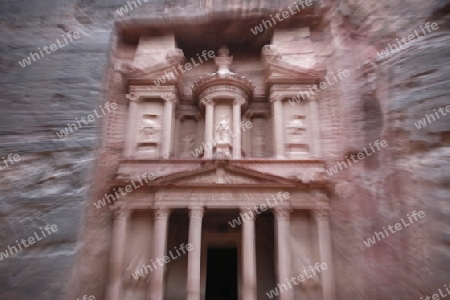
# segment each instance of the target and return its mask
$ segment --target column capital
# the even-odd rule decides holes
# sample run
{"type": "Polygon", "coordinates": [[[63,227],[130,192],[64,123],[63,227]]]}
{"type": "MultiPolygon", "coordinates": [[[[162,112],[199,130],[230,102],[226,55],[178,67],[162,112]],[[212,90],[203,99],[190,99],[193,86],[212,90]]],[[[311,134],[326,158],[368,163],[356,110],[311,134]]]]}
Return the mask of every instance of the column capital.
{"type": "Polygon", "coordinates": [[[241,214],[245,215],[245,217],[241,217],[241,218],[243,222],[248,221],[255,221],[257,216],[257,214],[252,208],[248,206],[245,206],[240,208],[241,214]]]}
{"type": "Polygon", "coordinates": [[[203,217],[204,212],[204,208],[200,206],[195,206],[197,207],[190,207],[189,210],[189,218],[192,219],[202,219],[203,217]]]}
{"type": "Polygon", "coordinates": [[[154,210],[154,217],[156,221],[156,219],[160,219],[162,220],[167,219],[170,213],[170,209],[169,209],[166,207],[155,207],[154,210]]]}
{"type": "Polygon", "coordinates": [[[233,105],[236,105],[241,106],[246,103],[246,99],[244,98],[239,97],[235,99],[234,98],[233,105]]]}
{"type": "Polygon", "coordinates": [[[319,208],[314,210],[314,215],[317,221],[318,220],[329,220],[330,218],[330,209],[326,208],[319,208]]]}
{"type": "Polygon", "coordinates": [[[307,99],[311,102],[318,102],[319,98],[318,94],[316,93],[317,94],[313,94],[309,96],[308,97],[307,99]]]}
{"type": "Polygon", "coordinates": [[[283,208],[277,207],[273,209],[273,211],[275,215],[278,220],[285,220],[289,221],[290,219],[290,213],[291,215],[290,209],[286,208],[283,208]]]}
{"type": "Polygon", "coordinates": [[[126,94],[126,98],[131,102],[140,102],[141,98],[139,95],[131,94],[126,94]]]}
{"type": "Polygon", "coordinates": [[[114,219],[127,219],[130,215],[131,211],[126,202],[118,202],[113,205],[109,208],[113,211],[114,215],[114,219]]]}
{"type": "Polygon", "coordinates": [[[270,97],[270,102],[274,102],[281,101],[285,98],[283,95],[277,94],[272,94],[270,97]]]}
{"type": "Polygon", "coordinates": [[[204,97],[201,101],[201,103],[205,105],[205,106],[209,104],[213,104],[214,103],[213,101],[213,97],[211,96],[208,96],[204,97]]]}
{"type": "Polygon", "coordinates": [[[175,94],[162,94],[161,97],[166,102],[176,103],[177,102],[177,98],[175,94]]]}

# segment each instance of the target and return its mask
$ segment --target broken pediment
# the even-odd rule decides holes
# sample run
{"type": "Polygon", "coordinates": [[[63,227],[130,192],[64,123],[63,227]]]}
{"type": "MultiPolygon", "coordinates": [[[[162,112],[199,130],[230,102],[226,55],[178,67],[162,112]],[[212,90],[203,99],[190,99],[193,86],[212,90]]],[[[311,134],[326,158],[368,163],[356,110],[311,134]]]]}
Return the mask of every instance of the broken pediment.
{"type": "Polygon", "coordinates": [[[284,82],[282,83],[303,82],[307,83],[310,82],[316,82],[326,76],[326,70],[323,70],[315,68],[307,68],[293,64],[283,59],[283,55],[272,45],[268,45],[263,48],[262,54],[265,68],[266,72],[266,78],[267,82],[284,82]]]}

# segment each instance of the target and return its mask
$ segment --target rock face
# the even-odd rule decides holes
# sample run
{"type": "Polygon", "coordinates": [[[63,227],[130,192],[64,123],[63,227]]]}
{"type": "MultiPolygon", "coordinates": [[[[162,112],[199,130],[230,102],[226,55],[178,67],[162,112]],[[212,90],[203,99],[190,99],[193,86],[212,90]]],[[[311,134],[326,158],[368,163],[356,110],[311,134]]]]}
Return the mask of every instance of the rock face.
{"type": "MultiPolygon", "coordinates": [[[[112,227],[110,210],[93,210],[92,202],[105,192],[102,183],[112,179],[122,152],[122,143],[104,145],[111,119],[101,117],[70,132],[62,139],[57,135],[65,126],[102,109],[105,100],[127,92],[114,62],[132,59],[134,38],[142,27],[158,24],[191,22],[196,27],[204,20],[252,20],[256,25],[279,9],[292,4],[288,1],[149,1],[121,16],[116,10],[128,3],[121,1],[47,1],[21,3],[5,0],[0,5],[0,38],[1,97],[0,157],[19,154],[21,159],[0,171],[0,253],[24,239],[41,234],[41,228],[55,223],[58,230],[20,252],[0,261],[0,299],[76,299],[88,294],[106,300],[109,254],[112,227]],[[31,52],[36,54],[27,67],[20,66],[31,52]],[[130,40],[122,45],[119,36],[127,36],[130,40]],[[53,45],[46,53],[43,47],[53,45]]],[[[445,116],[437,110],[450,105],[449,94],[449,1],[410,1],[408,5],[398,1],[324,1],[318,2],[307,24],[313,27],[311,41],[319,61],[331,72],[348,69],[351,75],[323,93],[324,103],[320,108],[322,148],[329,168],[381,140],[387,140],[388,147],[328,178],[333,184],[328,196],[331,200],[331,231],[334,259],[337,299],[416,299],[437,293],[450,279],[450,209],[448,204],[450,181],[450,116],[445,116]],[[368,247],[362,242],[411,215],[414,211],[424,211],[425,218],[368,247]],[[397,40],[422,31],[427,22],[436,23],[439,29],[429,31],[422,39],[380,58],[382,50],[393,49],[397,40]],[[427,125],[417,126],[419,119],[427,125]]],[[[269,42],[273,31],[269,30],[252,44],[259,47],[269,42]]],[[[226,31],[233,34],[237,27],[230,26],[226,31]]],[[[236,44],[246,43],[243,37],[236,44]]]]}

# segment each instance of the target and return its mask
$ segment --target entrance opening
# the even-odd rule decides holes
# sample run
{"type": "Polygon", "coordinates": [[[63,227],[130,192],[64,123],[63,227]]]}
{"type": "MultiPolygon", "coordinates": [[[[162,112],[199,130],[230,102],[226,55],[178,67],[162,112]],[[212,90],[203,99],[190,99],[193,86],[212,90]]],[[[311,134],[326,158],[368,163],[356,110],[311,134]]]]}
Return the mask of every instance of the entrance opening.
{"type": "Polygon", "coordinates": [[[207,252],[206,296],[205,300],[238,300],[237,279],[238,272],[237,267],[237,248],[209,248],[207,252]]]}

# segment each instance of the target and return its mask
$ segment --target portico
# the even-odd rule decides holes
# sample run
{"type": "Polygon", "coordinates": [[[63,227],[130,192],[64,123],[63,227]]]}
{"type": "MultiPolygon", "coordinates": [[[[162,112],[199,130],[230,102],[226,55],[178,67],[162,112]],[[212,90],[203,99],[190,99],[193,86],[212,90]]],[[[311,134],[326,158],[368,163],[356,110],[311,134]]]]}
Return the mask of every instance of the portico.
{"type": "MultiPolygon", "coordinates": [[[[300,193],[296,191],[302,184],[294,181],[284,180],[274,176],[247,174],[238,167],[212,165],[194,172],[187,172],[157,179],[122,202],[116,202],[113,207],[115,213],[114,238],[117,252],[112,254],[116,267],[110,283],[111,299],[119,299],[140,289],[146,290],[147,299],[155,300],[172,299],[205,300],[210,288],[215,286],[213,273],[208,274],[208,266],[217,264],[217,253],[222,253],[225,259],[236,262],[235,276],[225,279],[232,282],[221,282],[227,286],[236,283],[236,299],[262,299],[268,285],[275,287],[277,283],[296,274],[292,268],[293,254],[308,257],[312,252],[301,254],[292,243],[291,218],[298,222],[314,220],[307,233],[318,233],[308,243],[316,245],[319,250],[316,260],[332,265],[330,256],[329,227],[326,217],[326,197],[320,188],[300,193]],[[192,245],[192,250],[185,256],[172,261],[146,275],[145,284],[139,287],[131,274],[150,261],[166,256],[169,250],[178,248],[183,243],[192,245]],[[147,223],[152,242],[150,249],[127,249],[126,245],[133,245],[147,234],[143,223],[147,223]],[[180,291],[178,295],[171,295],[174,283],[180,291]],[[148,219],[144,222],[138,220],[143,217],[148,219]],[[141,253],[142,257],[136,258],[136,253],[141,253]],[[125,277],[120,276],[121,272],[125,272],[125,277]],[[231,185],[234,192],[228,191],[231,185]],[[213,262],[208,256],[216,258],[213,262]]],[[[323,299],[332,299],[332,278],[325,271],[322,276],[323,288],[323,299]]],[[[295,300],[295,288],[280,294],[280,300],[295,300]]],[[[124,186],[130,180],[120,180],[124,186]]]]}

